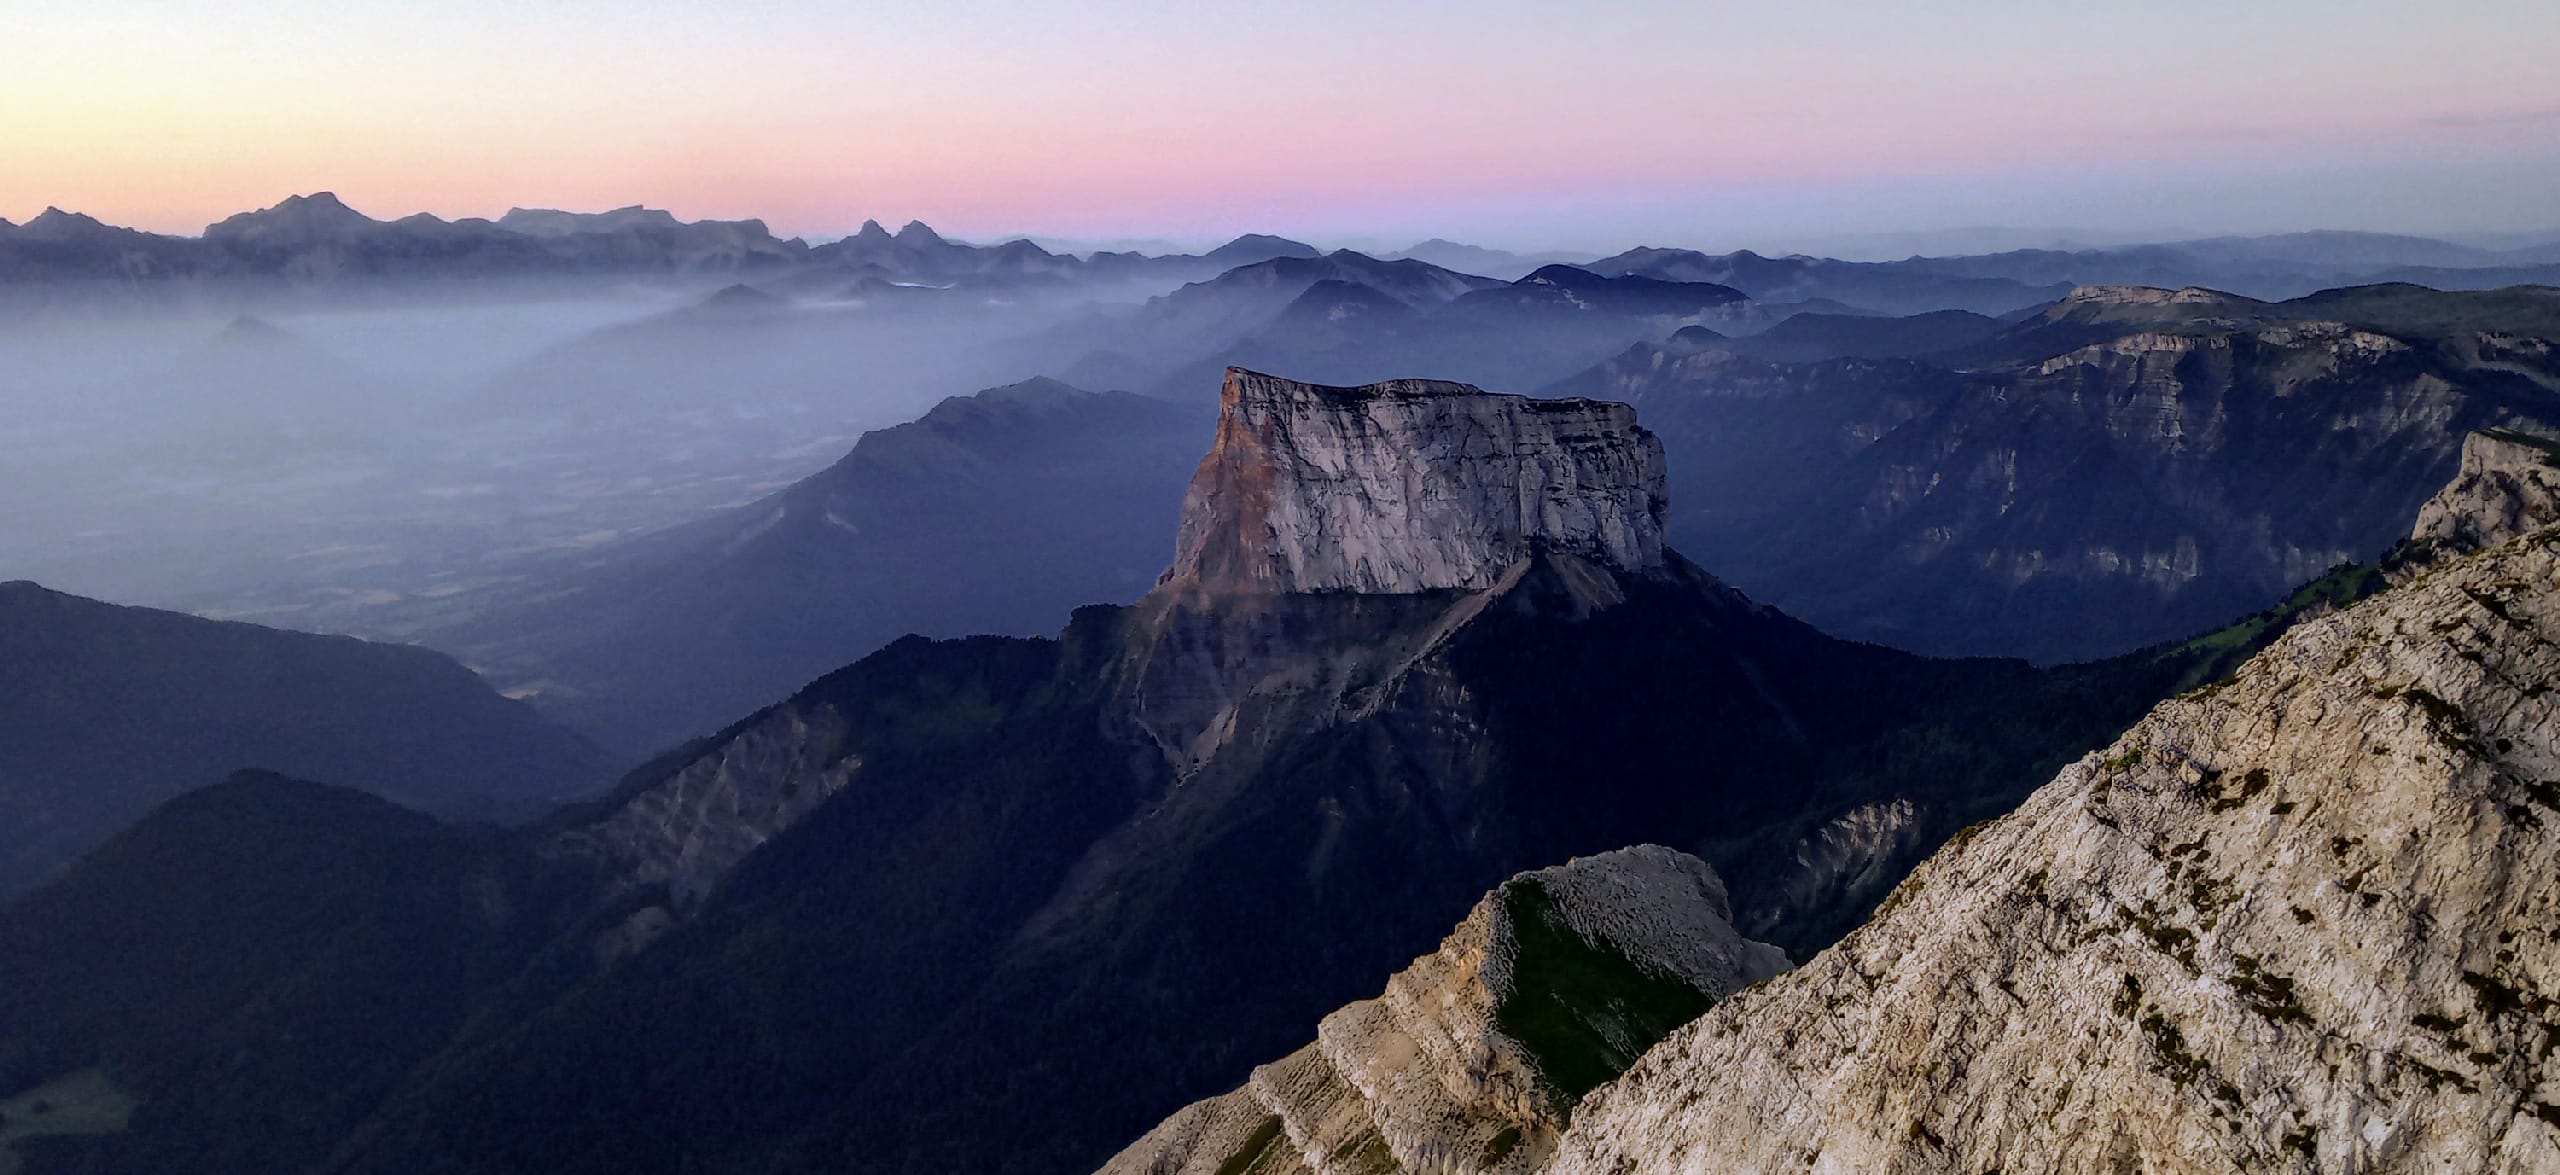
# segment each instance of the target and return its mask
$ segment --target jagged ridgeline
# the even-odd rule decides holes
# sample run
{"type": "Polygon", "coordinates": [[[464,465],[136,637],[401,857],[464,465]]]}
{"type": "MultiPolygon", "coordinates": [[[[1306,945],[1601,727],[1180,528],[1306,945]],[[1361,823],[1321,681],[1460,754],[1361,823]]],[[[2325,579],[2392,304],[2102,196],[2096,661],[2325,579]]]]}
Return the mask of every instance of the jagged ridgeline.
{"type": "MultiPolygon", "coordinates": [[[[0,913],[0,1058],[13,1085],[99,1079],[140,1104],[123,1132],[31,1144],[77,1169],[1088,1171],[1182,1104],[1229,1090],[1436,943],[1485,893],[1519,872],[1646,842],[1700,858],[1730,889],[1702,906],[1716,927],[1805,957],[1834,940],[1953,830],[1998,813],[2161,698],[2261,645],[2281,616],[2240,635],[2074,669],[1931,659],[1833,639],[1737,593],[1663,544],[1663,450],[1622,404],[1527,400],[1429,380],[1330,388],[1230,370],[1215,442],[1189,489],[1170,572],[1139,604],[1081,609],[1057,639],[903,640],[635,773],[607,799],[511,835],[379,819],[360,805],[286,826],[317,841],[301,859],[208,876],[181,846],[219,844],[294,789],[240,784],[161,812],[49,888],[0,913]],[[443,861],[372,903],[365,861],[443,861]],[[189,886],[205,900],[184,926],[152,922],[153,896],[189,886]],[[417,943],[440,961],[434,1000],[415,999],[417,943]],[[326,911],[347,900],[379,911],[344,939],[326,911]],[[284,1032],[304,1014],[346,1031],[284,1032]]],[[[1572,1101],[1733,983],[1653,956],[1578,898],[1543,912],[1517,888],[1506,901],[1524,969],[1498,981],[1528,1000],[1495,1025],[1534,1069],[1506,1154],[1543,1155],[1572,1101]],[[1596,990],[1595,999],[1541,1006],[1536,991],[1596,990]]]]}

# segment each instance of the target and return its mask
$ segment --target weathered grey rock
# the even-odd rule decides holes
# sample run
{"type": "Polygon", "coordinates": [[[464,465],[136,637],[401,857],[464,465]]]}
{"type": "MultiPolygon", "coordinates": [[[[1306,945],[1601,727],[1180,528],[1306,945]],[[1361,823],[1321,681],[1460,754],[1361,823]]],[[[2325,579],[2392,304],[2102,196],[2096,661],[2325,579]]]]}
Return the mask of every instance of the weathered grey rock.
{"type": "MultiPolygon", "coordinates": [[[[663,883],[679,907],[690,906],[746,856],[843,789],[862,768],[860,757],[843,754],[843,714],[830,708],[785,705],[756,716],[723,745],[661,779],[619,793],[599,816],[561,833],[549,846],[555,854],[591,859],[605,871],[610,895],[663,883]]],[[[655,937],[653,930],[612,939],[635,949],[655,937]]]]}
{"type": "Polygon", "coordinates": [[[2560,521],[2560,443],[2521,432],[2492,431],[2472,434],[2465,440],[2457,479],[2421,509],[2412,536],[2415,541],[2436,544],[2459,551],[2475,550],[2496,539],[2560,521]]]}
{"type": "Polygon", "coordinates": [[[1925,829],[1919,810],[1909,799],[1900,798],[1856,807],[1819,826],[1797,842],[1783,870],[1765,886],[1761,903],[1737,913],[1737,926],[1765,926],[1789,912],[1841,905],[1860,892],[1872,894],[1893,880],[1898,861],[1908,861],[1910,852],[1921,847],[1925,829]]]}
{"type": "Polygon", "coordinates": [[[1398,380],[1351,389],[1307,384],[1231,368],[1226,375],[1217,440],[1188,489],[1174,562],[1164,581],[1219,591],[1408,593],[1491,587],[1514,565],[1538,550],[1568,553],[1628,571],[1652,570],[1664,562],[1662,525],[1667,503],[1662,446],[1625,405],[1579,400],[1538,401],[1440,381],[1398,380]]]}
{"type": "Polygon", "coordinates": [[[1586,1057],[1559,1056],[1557,1041],[1585,1032],[1631,1059],[1666,1027],[1649,1021],[1646,1004],[1666,985],[1696,1007],[1786,968],[1777,948],[1744,940],[1732,929],[1724,884],[1702,861],[1659,846],[1638,846],[1520,875],[1487,896],[1435,951],[1392,978],[1382,996],[1343,1007],[1322,1021],[1316,1042],[1254,1072],[1245,1087],[1183,1109],[1105,1166],[1107,1175],[1368,1171],[1527,1172],[1544,1162],[1570,1115],[1586,1057]],[[1560,962],[1578,978],[1610,968],[1598,984],[1563,989],[1560,962]]]}
{"type": "MultiPolygon", "coordinates": [[[[2560,601],[2560,529],[2506,539],[2514,512],[2448,497],[2433,517],[2481,520],[2453,530],[2496,546],[2294,630],[2225,683],[2163,704],[2113,746],[2075,763],[2013,814],[1954,841],[1910,877],[1869,924],[1798,971],[1725,1003],[1664,1041],[1619,1080],[1584,1101],[1550,1169],[1562,1175],[1607,1172],[2560,1171],[2560,601]]],[[[2472,491],[2507,494],[2507,457],[2481,446],[2472,491]]]]}

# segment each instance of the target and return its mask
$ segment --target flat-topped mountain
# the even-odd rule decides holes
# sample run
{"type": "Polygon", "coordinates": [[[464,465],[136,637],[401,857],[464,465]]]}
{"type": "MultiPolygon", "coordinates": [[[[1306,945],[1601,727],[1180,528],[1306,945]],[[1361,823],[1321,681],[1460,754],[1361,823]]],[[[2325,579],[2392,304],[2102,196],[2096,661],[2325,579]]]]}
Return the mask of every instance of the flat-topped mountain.
{"type": "Polygon", "coordinates": [[[1660,444],[1624,405],[1489,395],[1466,385],[1413,379],[1352,389],[1303,384],[1233,368],[1225,376],[1218,436],[1191,485],[1166,582],[1215,591],[1400,593],[1491,588],[1513,564],[1541,550],[1573,554],[1626,571],[1650,571],[1663,566],[1664,468],[1660,444]]]}

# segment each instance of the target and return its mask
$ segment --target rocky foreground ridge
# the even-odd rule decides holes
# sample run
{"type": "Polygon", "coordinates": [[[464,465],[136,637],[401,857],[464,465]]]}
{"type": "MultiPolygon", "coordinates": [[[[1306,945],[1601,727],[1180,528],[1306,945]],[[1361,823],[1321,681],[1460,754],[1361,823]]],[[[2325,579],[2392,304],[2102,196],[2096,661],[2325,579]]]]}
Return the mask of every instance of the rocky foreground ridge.
{"type": "Polygon", "coordinates": [[[1438,948],[1392,978],[1382,996],[1347,1006],[1324,1018],[1315,1042],[1255,1071],[1244,1087],[1186,1108],[1104,1166],[1105,1175],[1200,1175],[1248,1170],[1273,1175],[1354,1167],[1459,1172],[1532,1172],[1551,1154],[1575,1100],[1597,1080],[1613,1075],[1666,1031],[1734,990],[1785,970],[1785,954],[1734,932],[1723,882],[1701,860],[1658,846],[1638,846],[1516,876],[1482,900],[1438,948]]]}
{"type": "Polygon", "coordinates": [[[2228,682],[2164,704],[2111,747],[2075,763],[2016,812],[1955,843],[1915,871],[1870,923],[1796,972],[1709,1012],[1586,1101],[1550,1170],[1561,1173],[1649,1171],[2548,1171],[2560,1166],[2560,918],[2560,546],[2560,529],[2508,537],[2518,485],[2548,485],[2528,442],[2492,437],[2471,447],[2462,479],[2430,508],[2419,533],[2497,543],[2355,607],[2297,627],[2228,682]]]}

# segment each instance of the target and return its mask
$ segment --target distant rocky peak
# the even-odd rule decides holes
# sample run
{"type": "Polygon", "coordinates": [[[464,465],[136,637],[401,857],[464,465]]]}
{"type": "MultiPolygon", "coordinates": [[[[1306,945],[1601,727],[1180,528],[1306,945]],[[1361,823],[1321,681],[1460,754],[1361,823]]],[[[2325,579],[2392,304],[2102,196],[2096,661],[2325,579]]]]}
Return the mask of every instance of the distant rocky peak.
{"type": "Polygon", "coordinates": [[[895,235],[895,239],[903,243],[914,245],[941,245],[947,243],[946,239],[920,220],[909,220],[895,235]]]}
{"type": "Polygon", "coordinates": [[[39,236],[62,236],[107,231],[107,226],[88,215],[66,211],[49,205],[44,211],[21,227],[21,231],[39,236]]]}
{"type": "Polygon", "coordinates": [[[266,209],[238,214],[206,228],[207,237],[280,237],[303,238],[335,235],[381,227],[381,223],[349,207],[332,192],[291,196],[266,209]]]}
{"type": "Polygon", "coordinates": [[[322,191],[308,195],[289,196],[266,212],[271,215],[294,217],[308,223],[373,224],[372,219],[348,206],[333,192],[322,191]]]}
{"type": "Polygon", "coordinates": [[[1605,568],[1644,573],[1666,567],[1663,527],[1667,503],[1663,448],[1627,405],[1584,400],[1534,400],[1441,381],[1398,380],[1352,388],[1313,385],[1230,367],[1226,375],[1217,438],[1189,488],[1167,586],[1253,594],[1332,592],[1395,594],[1491,588],[1539,551],[1570,555],[1605,568]]]}
{"type": "Polygon", "coordinates": [[[2457,477],[2421,509],[2412,539],[2460,553],[2482,549],[2560,523],[2560,440],[2501,428],[2473,434],[2466,438],[2457,477]]]}

